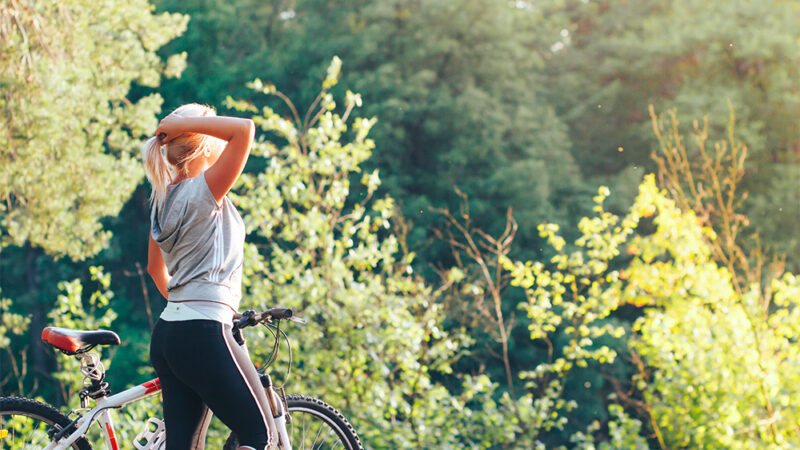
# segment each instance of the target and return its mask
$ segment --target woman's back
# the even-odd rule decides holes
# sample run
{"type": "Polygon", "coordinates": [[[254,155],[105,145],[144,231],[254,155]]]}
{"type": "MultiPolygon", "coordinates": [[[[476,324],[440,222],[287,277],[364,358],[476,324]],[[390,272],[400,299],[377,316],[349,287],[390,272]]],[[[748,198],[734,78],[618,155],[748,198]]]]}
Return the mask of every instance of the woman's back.
{"type": "Polygon", "coordinates": [[[218,205],[206,182],[205,176],[203,172],[197,177],[185,179],[169,187],[163,204],[154,206],[151,212],[152,237],[160,249],[171,278],[167,285],[168,301],[204,300],[225,303],[234,311],[238,309],[241,298],[241,275],[245,234],[244,224],[234,205],[227,197],[218,205]]]}

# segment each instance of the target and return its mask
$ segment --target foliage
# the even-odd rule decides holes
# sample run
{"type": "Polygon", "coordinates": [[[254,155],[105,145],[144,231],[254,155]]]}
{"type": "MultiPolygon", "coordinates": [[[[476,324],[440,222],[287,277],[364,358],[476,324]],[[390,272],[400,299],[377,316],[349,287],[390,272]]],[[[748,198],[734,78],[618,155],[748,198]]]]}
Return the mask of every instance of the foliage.
{"type": "MultiPolygon", "coordinates": [[[[574,243],[580,249],[569,253],[552,225],[541,228],[559,254],[551,262],[556,269],[547,269],[540,263],[507,262],[516,283],[527,290],[532,339],[545,339],[558,328],[571,338],[567,345],[554,351],[554,361],[524,376],[533,381],[530,387],[544,390],[544,398],[560,399],[565,377],[574,366],[614,360],[616,351],[594,342],[605,333],[620,337],[624,329],[602,320],[624,303],[646,308],[643,315],[635,321],[629,347],[643,363],[633,383],[644,394],[645,414],[661,447],[764,447],[796,445],[798,437],[795,426],[798,412],[791,400],[798,395],[793,368],[800,350],[796,343],[799,280],[790,273],[771,280],[767,304],[762,301],[761,288],[754,282],[746,292],[737,293],[729,270],[713,261],[710,243],[716,236],[712,229],[701,226],[695,213],[678,209],[673,200],[655,186],[654,177],[648,175],[630,212],[621,218],[601,210],[604,191],[598,198],[598,217],[581,220],[582,237],[574,243]],[[642,233],[638,226],[643,219],[652,220],[653,233],[642,233]],[[624,264],[609,264],[626,254],[633,258],[624,264]]],[[[554,402],[544,411],[553,417],[543,425],[564,426],[571,404],[554,402]]],[[[630,420],[625,418],[611,429],[634,429],[630,420]]],[[[583,443],[586,435],[580,434],[572,437],[583,443]]]]}
{"type": "Polygon", "coordinates": [[[99,222],[102,217],[116,215],[142,177],[142,170],[137,158],[140,139],[155,127],[155,114],[161,105],[161,97],[155,93],[132,103],[126,96],[132,83],[153,87],[158,86],[161,75],[179,75],[183,56],[175,55],[164,64],[154,51],[184,31],[187,18],[178,14],[153,15],[148,0],[129,2],[82,0],[28,2],[12,0],[0,6],[0,74],[2,121],[0,128],[0,207],[0,247],[27,243],[44,248],[50,254],[80,259],[96,254],[106,243],[110,235],[99,222]]]}
{"type": "Polygon", "coordinates": [[[611,404],[608,408],[610,416],[614,418],[609,424],[608,439],[598,442],[591,433],[599,430],[600,426],[599,422],[594,422],[587,430],[588,433],[578,432],[573,435],[571,439],[572,443],[576,444],[576,448],[587,450],[593,450],[597,448],[604,450],[627,448],[629,449],[644,450],[649,448],[645,439],[641,437],[641,423],[639,420],[629,417],[622,407],[617,404],[611,404]]]}
{"type": "MultiPolygon", "coordinates": [[[[624,346],[618,339],[625,333],[621,323],[610,315],[621,305],[612,291],[619,281],[616,272],[606,273],[618,263],[619,250],[637,227],[638,218],[631,216],[620,222],[620,218],[603,210],[603,203],[610,190],[602,187],[595,199],[598,217],[582,219],[579,224],[581,236],[572,247],[567,248],[565,240],[556,234],[557,224],[540,225],[540,233],[551,245],[556,254],[549,267],[539,262],[514,262],[508,257],[516,230],[516,223],[509,209],[506,230],[498,237],[491,236],[473,225],[467,201],[456,215],[447,210],[439,210],[448,225],[436,234],[451,246],[457,266],[441,271],[444,306],[450,320],[471,329],[473,338],[484,331],[502,346],[502,353],[493,355],[505,365],[506,391],[501,394],[498,412],[505,417],[501,435],[514,437],[503,441],[506,447],[520,448],[551,447],[568,441],[588,448],[595,444],[595,436],[577,430],[588,424],[590,433],[599,430],[608,415],[595,409],[596,396],[605,389],[602,377],[598,380],[586,376],[586,372],[598,370],[598,363],[614,364],[617,354],[613,347],[624,346]],[[528,312],[527,328],[530,332],[529,338],[546,345],[544,361],[534,360],[530,370],[510,364],[508,356],[508,337],[522,320],[515,320],[513,311],[504,310],[503,305],[513,303],[518,286],[524,288],[528,301],[517,305],[528,312]],[[519,397],[513,380],[524,380],[524,393],[519,397]],[[574,392],[577,386],[589,393],[574,392]]],[[[639,433],[640,423],[623,412],[620,406],[612,404],[608,408],[611,415],[607,445],[624,446],[647,445],[639,433]]],[[[480,372],[494,363],[481,361],[480,372]]],[[[496,371],[485,370],[490,376],[496,371]]]]}
{"type": "MultiPolygon", "coordinates": [[[[373,2],[358,10],[360,22],[355,30],[342,30],[337,33],[357,33],[358,44],[347,56],[356,85],[368,101],[367,113],[381,117],[374,137],[383,144],[374,161],[387,175],[387,187],[392,194],[403,199],[403,214],[420,227],[412,232],[415,239],[435,222],[425,216],[429,207],[457,207],[459,199],[451,194],[454,185],[466,194],[475,223],[494,235],[501,233],[505,225],[503,217],[507,207],[513,207],[520,227],[518,241],[526,245],[539,241],[533,225],[546,219],[567,224],[571,195],[580,190],[576,167],[569,152],[570,143],[564,126],[544,97],[541,73],[544,67],[542,56],[547,48],[540,31],[549,26],[543,18],[534,16],[508,3],[481,0],[373,2]]],[[[309,26],[311,32],[323,33],[327,30],[309,26]]]]}
{"type": "Polygon", "coordinates": [[[633,346],[650,368],[638,377],[656,427],[661,429],[662,443],[668,447],[678,446],[769,447],[777,445],[796,445],[798,437],[795,426],[798,415],[791,399],[796,398],[798,384],[791,369],[797,359],[797,299],[798,278],[789,274],[770,281],[772,294],[768,303],[762,303],[759,284],[752,284],[747,291],[739,293],[734,289],[729,271],[710,260],[711,251],[705,235],[714,231],[700,227],[695,214],[678,210],[673,201],[654,195],[653,202],[657,230],[651,235],[634,239],[630,249],[637,254],[626,271],[628,282],[621,294],[630,301],[653,305],[634,326],[641,337],[633,342],[633,346]]]}
{"type": "Polygon", "coordinates": [[[504,311],[504,304],[511,303],[503,300],[510,277],[504,272],[502,263],[511,250],[517,229],[517,222],[513,219],[511,208],[507,213],[507,227],[499,237],[493,237],[473,226],[466,194],[456,191],[465,198],[459,213],[456,217],[446,209],[434,210],[443,216],[446,225],[444,230],[435,229],[434,234],[440,239],[448,243],[451,247],[456,265],[446,270],[441,270],[442,285],[436,290],[443,293],[442,302],[445,313],[451,322],[473,331],[473,337],[480,331],[485,331],[495,342],[500,344],[502,352],[498,357],[502,359],[506,377],[506,386],[511,397],[515,396],[514,377],[510,362],[509,343],[515,324],[514,312],[504,311]]]}
{"type": "Polygon", "coordinates": [[[26,391],[23,382],[27,375],[27,347],[20,343],[20,337],[26,336],[30,323],[30,319],[22,315],[11,312],[12,300],[0,297],[0,348],[5,350],[0,356],[0,366],[5,367],[0,382],[0,389],[7,384],[14,386],[16,392],[23,396],[26,391]]]}
{"type": "Polygon", "coordinates": [[[270,65],[266,59],[275,50],[270,47],[280,38],[288,23],[284,18],[285,11],[290,10],[293,0],[202,0],[157,0],[153,1],[159,11],[180,12],[190,18],[186,31],[181,37],[166,44],[160,51],[161,55],[186,54],[186,67],[180,77],[164,80],[159,91],[165,100],[165,109],[171,109],[186,103],[199,102],[220,107],[228,94],[237,98],[251,93],[244,85],[257,74],[272,80],[286,68],[275,60],[270,65]]]}
{"type": "MultiPolygon", "coordinates": [[[[554,428],[563,429],[569,420],[569,413],[579,406],[564,389],[569,377],[579,368],[585,368],[591,365],[613,363],[617,356],[617,351],[604,341],[624,336],[624,327],[609,316],[620,306],[620,297],[614,294],[622,282],[618,270],[613,269],[613,263],[620,254],[622,246],[633,233],[639,223],[641,206],[636,203],[630,214],[622,218],[603,210],[602,203],[610,192],[603,186],[595,198],[597,217],[584,217],[578,224],[582,235],[574,243],[575,250],[569,250],[564,239],[557,234],[558,226],[554,224],[542,224],[539,228],[541,234],[557,253],[550,261],[550,267],[538,261],[516,262],[507,257],[501,259],[503,265],[512,275],[511,285],[524,288],[528,301],[519,306],[526,311],[530,321],[528,327],[531,339],[545,341],[548,349],[548,361],[520,374],[530,393],[516,402],[526,420],[520,420],[516,441],[530,447],[545,445],[541,440],[544,433],[554,428]],[[562,345],[556,346],[552,340],[557,334],[562,345]]],[[[573,439],[580,441],[586,437],[578,433],[573,439]]]]}
{"type": "MultiPolygon", "coordinates": [[[[343,410],[368,445],[375,447],[448,447],[477,439],[464,431],[478,428],[478,421],[489,420],[492,416],[464,415],[465,404],[492,390],[485,380],[465,379],[466,387],[458,397],[431,379],[434,373],[447,374],[458,349],[469,343],[465,334],[442,332],[440,310],[430,289],[414,276],[411,264],[413,253],[403,254],[397,237],[390,230],[395,204],[391,197],[371,199],[381,182],[377,170],[360,176],[367,194],[361,201],[347,207],[351,175],[361,172],[360,165],[370,155],[375,143],[367,137],[375,119],[356,118],[348,125],[349,114],[362,103],[360,95],[347,91],[341,115],[330,90],[338,81],[341,61],[334,57],[322,86],[322,91],[304,116],[298,115],[292,102],[286,102],[293,115],[285,119],[266,106],[259,110],[252,103],[230,100],[230,106],[253,113],[253,120],[269,135],[252,147],[251,158],[267,158],[263,172],[241,175],[234,201],[242,211],[250,236],[245,250],[244,283],[247,287],[248,307],[263,308],[280,304],[300,310],[309,323],[289,330],[295,344],[294,363],[302,371],[291,383],[290,391],[319,396],[343,410]]],[[[249,347],[255,361],[266,361],[271,345],[262,332],[249,347]]],[[[256,80],[249,86],[260,93],[286,98],[274,85],[256,80]]]]}

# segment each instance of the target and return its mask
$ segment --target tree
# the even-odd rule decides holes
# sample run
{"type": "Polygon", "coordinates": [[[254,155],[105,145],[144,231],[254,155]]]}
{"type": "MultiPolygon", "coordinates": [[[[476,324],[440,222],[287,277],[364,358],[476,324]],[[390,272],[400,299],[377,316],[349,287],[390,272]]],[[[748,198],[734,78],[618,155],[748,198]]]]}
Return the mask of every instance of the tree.
{"type": "Polygon", "coordinates": [[[24,312],[30,328],[29,343],[15,342],[16,357],[27,358],[28,371],[25,385],[16,382],[19,393],[36,391],[37,382],[48,373],[50,362],[38,337],[56,300],[58,280],[85,277],[86,270],[62,256],[75,261],[91,257],[107,246],[111,234],[101,221],[104,217],[115,216],[143,177],[138,155],[141,137],[153,131],[162,98],[155,93],[136,100],[127,97],[132,86],[156,87],[162,76],[179,75],[184,56],[176,55],[165,62],[154,53],[166,42],[183,33],[187,18],[179,14],[153,14],[151,5],[145,0],[126,2],[76,0],[31,2],[12,0],[0,4],[0,122],[0,281],[6,304],[9,316],[24,312]]]}
{"type": "Polygon", "coordinates": [[[31,2],[12,0],[0,6],[0,83],[3,87],[0,102],[3,111],[0,132],[0,217],[0,247],[26,244],[42,248],[49,254],[80,259],[96,254],[107,242],[110,233],[102,229],[100,218],[116,214],[142,178],[143,173],[138,158],[140,139],[155,128],[162,97],[154,93],[133,102],[126,97],[132,83],[155,88],[163,75],[174,76],[180,73],[184,55],[176,55],[163,62],[154,52],[184,31],[188,18],[179,14],[152,14],[148,0],[128,2],[78,0],[31,2]]]}
{"type": "MultiPolygon", "coordinates": [[[[416,226],[410,228],[409,243],[417,249],[432,236],[427,231],[436,221],[428,207],[457,207],[459,201],[451,188],[455,185],[468,194],[474,215],[489,232],[503,230],[505,209],[512,205],[521,224],[537,223],[545,218],[565,222],[581,188],[565,128],[543,96],[541,52],[550,45],[540,38],[540,28],[548,25],[543,17],[532,23],[527,11],[504,3],[484,0],[426,1],[368,0],[335,4],[316,0],[291,2],[277,1],[252,6],[258,14],[234,25],[230,15],[218,14],[216,5],[203,2],[160,3],[165,7],[183,7],[209,25],[202,30],[190,28],[187,42],[176,41],[176,49],[190,51],[188,73],[199,73],[196,85],[188,86],[183,82],[171,82],[165,85],[184,101],[194,95],[201,101],[214,101],[230,88],[232,82],[255,72],[283,87],[285,94],[299,103],[310,104],[316,95],[316,78],[335,53],[348,65],[343,81],[365,96],[365,113],[379,118],[371,133],[382,145],[366,166],[381,169],[384,190],[401,202],[399,211],[416,226]],[[226,77],[199,77],[209,69],[225,65],[226,77]],[[272,17],[265,26],[255,20],[265,14],[272,17]],[[232,29],[232,33],[207,32],[208,28],[232,29]],[[258,32],[244,34],[234,30],[257,28],[258,32]],[[231,48],[253,49],[248,54],[231,48]]],[[[447,255],[439,247],[421,249],[420,262],[437,261],[447,255]]],[[[525,226],[520,231],[520,241],[539,241],[535,229],[525,226]]],[[[249,8],[248,3],[237,2],[230,8],[249,8]]],[[[276,104],[274,108],[285,113],[284,105],[276,104]]],[[[248,100],[252,93],[239,96],[248,100]]]]}
{"type": "MultiPolygon", "coordinates": [[[[212,105],[222,106],[226,97],[244,98],[252,92],[244,86],[255,74],[283,85],[286,69],[276,58],[274,46],[282,39],[287,39],[282,35],[292,23],[285,14],[290,10],[295,0],[238,0],[234,1],[218,0],[153,0],[159,11],[179,11],[189,16],[190,20],[186,31],[181,37],[166,44],[159,52],[163,55],[187,53],[186,68],[179,78],[165,80],[159,92],[165,97],[167,110],[192,102],[200,102],[212,105]]],[[[315,83],[307,94],[314,96],[317,92],[315,83]]]]}
{"type": "MultiPolygon", "coordinates": [[[[544,46],[537,29],[546,25],[544,18],[532,23],[526,11],[502,2],[466,0],[456,2],[426,1],[375,2],[360,10],[357,32],[363,36],[348,63],[354,66],[353,76],[359,80],[357,86],[368,101],[368,112],[381,117],[374,136],[385,146],[376,154],[375,163],[385,175],[387,187],[392,194],[404,200],[403,213],[424,230],[435,222],[425,216],[431,206],[457,208],[460,199],[452,193],[455,185],[468,196],[472,215],[478,225],[493,234],[503,231],[505,210],[511,205],[521,226],[519,237],[524,247],[538,241],[538,235],[530,224],[538,223],[548,216],[552,221],[567,222],[571,195],[579,190],[576,168],[568,151],[570,144],[563,125],[544,98],[541,54],[544,46]]],[[[414,238],[421,240],[416,229],[414,238]]],[[[324,30],[312,28],[317,34],[324,30]]]]}
{"type": "Polygon", "coordinates": [[[795,118],[800,114],[800,41],[796,24],[800,16],[796,2],[784,0],[731,2],[719,0],[574,1],[552,2],[546,13],[563,21],[560,37],[556,37],[547,69],[548,98],[569,127],[575,157],[585,175],[607,178],[633,166],[653,168],[649,155],[657,145],[649,122],[648,105],[652,104],[659,110],[677,108],[681,116],[699,120],[708,116],[708,134],[713,137],[724,135],[728,122],[729,102],[739,118],[738,136],[749,146],[748,169],[741,186],[750,192],[746,206],[764,243],[788,255],[790,265],[797,269],[798,239],[782,230],[795,228],[800,212],[799,202],[788,200],[800,195],[798,184],[788,181],[797,178],[800,137],[795,118]]]}

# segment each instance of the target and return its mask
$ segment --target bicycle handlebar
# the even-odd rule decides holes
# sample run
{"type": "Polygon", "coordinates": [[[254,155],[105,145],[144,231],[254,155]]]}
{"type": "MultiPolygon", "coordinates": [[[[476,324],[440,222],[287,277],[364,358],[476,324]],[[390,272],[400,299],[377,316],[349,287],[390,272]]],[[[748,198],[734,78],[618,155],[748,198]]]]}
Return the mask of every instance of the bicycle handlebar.
{"type": "Polygon", "coordinates": [[[301,323],[305,323],[305,320],[295,317],[291,308],[271,308],[261,313],[257,313],[251,309],[241,314],[240,318],[234,320],[234,328],[240,329],[256,325],[266,320],[290,320],[301,323]]]}
{"type": "Polygon", "coordinates": [[[257,313],[253,310],[249,310],[242,313],[234,315],[233,328],[233,334],[234,338],[239,345],[244,345],[245,342],[240,330],[244,328],[256,325],[265,321],[282,320],[289,320],[303,324],[308,322],[304,319],[294,316],[292,308],[271,308],[261,313],[257,313]]]}

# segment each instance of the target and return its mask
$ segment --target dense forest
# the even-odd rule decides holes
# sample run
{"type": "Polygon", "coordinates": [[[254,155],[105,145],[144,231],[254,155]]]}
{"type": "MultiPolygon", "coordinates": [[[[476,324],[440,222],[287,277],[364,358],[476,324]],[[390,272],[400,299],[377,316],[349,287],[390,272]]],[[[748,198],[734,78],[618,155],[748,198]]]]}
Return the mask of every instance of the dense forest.
{"type": "MultiPolygon", "coordinates": [[[[246,223],[243,309],[291,306],[309,323],[286,326],[294,348],[288,392],[318,396],[343,411],[369,448],[777,448],[800,446],[800,343],[800,3],[789,0],[553,0],[500,2],[493,0],[136,0],[122,3],[110,0],[4,1],[0,7],[0,396],[35,397],[66,409],[77,407],[81,379],[76,362],[40,342],[46,325],[117,331],[123,344],[100,351],[115,392],[154,377],[148,354],[150,332],[166,302],[146,272],[150,193],[139,151],[162,117],[188,101],[210,105],[220,114],[253,118],[258,138],[242,176],[229,194],[246,223]]],[[[130,442],[150,415],[161,416],[158,398],[118,412],[121,442],[130,442]]],[[[265,363],[273,347],[270,335],[255,329],[247,338],[253,361],[265,363]]],[[[207,448],[219,448],[228,431],[216,420],[209,432],[207,448]]],[[[289,361],[283,353],[272,375],[281,382],[289,361]]]]}

